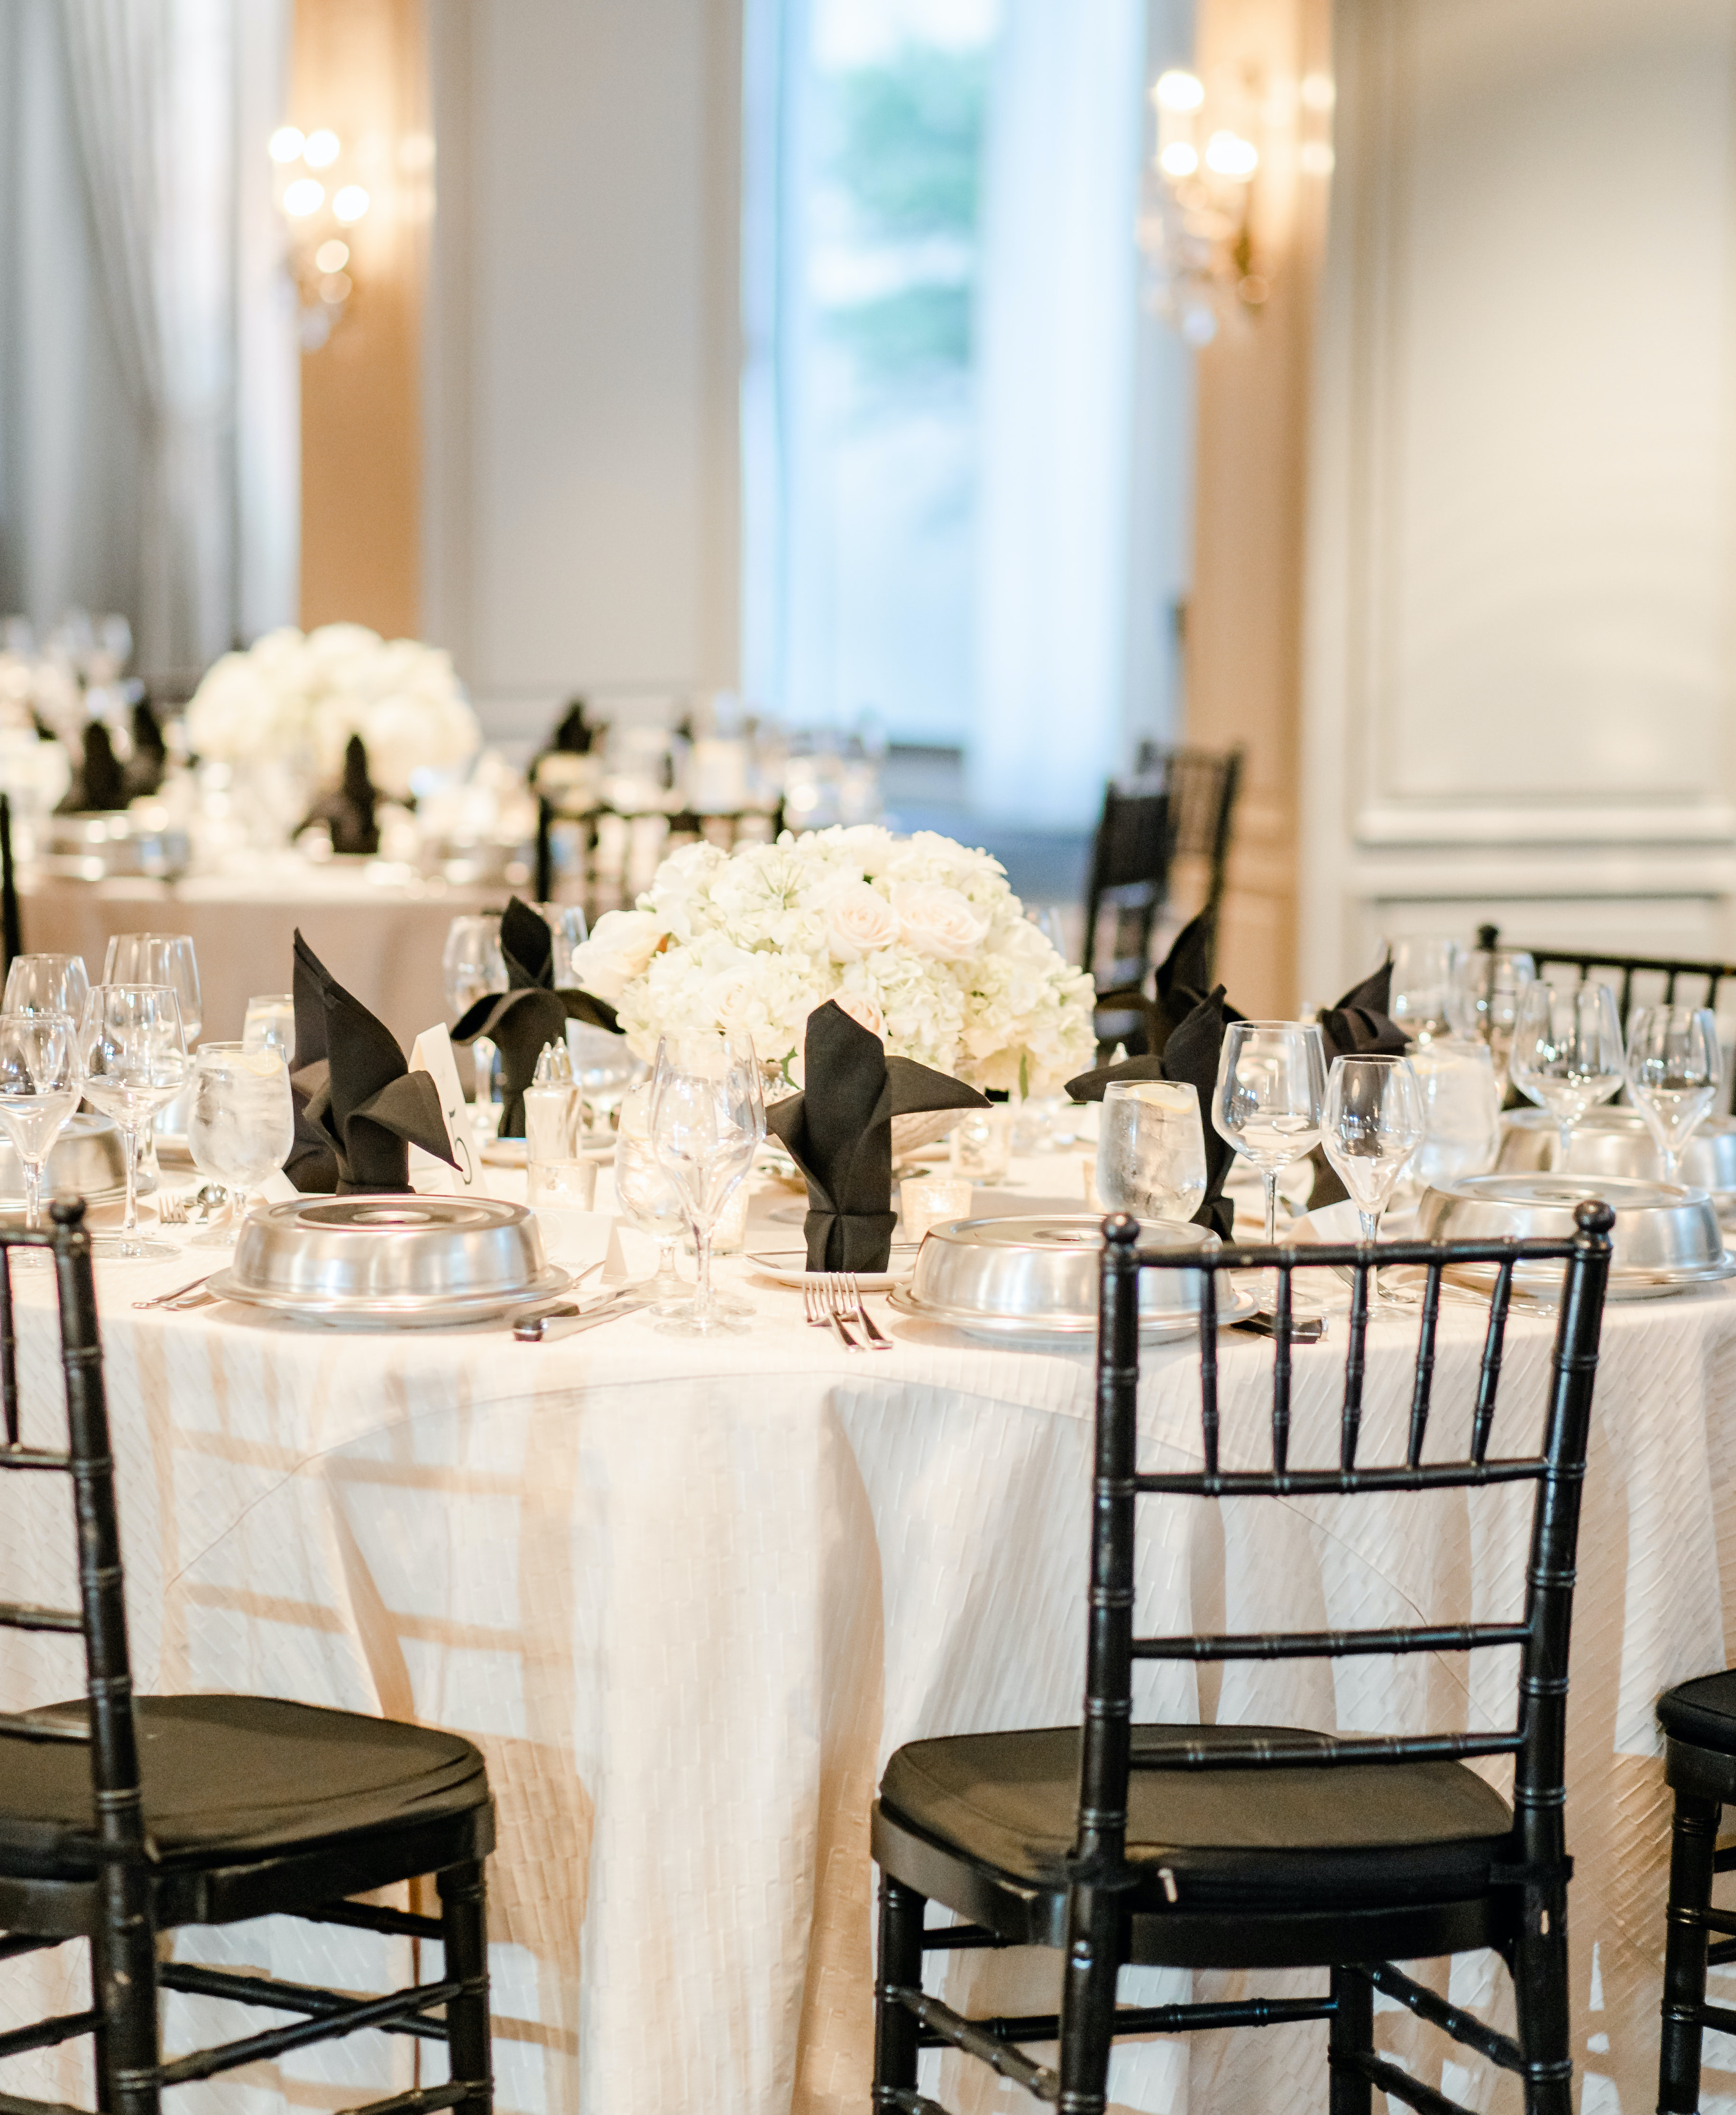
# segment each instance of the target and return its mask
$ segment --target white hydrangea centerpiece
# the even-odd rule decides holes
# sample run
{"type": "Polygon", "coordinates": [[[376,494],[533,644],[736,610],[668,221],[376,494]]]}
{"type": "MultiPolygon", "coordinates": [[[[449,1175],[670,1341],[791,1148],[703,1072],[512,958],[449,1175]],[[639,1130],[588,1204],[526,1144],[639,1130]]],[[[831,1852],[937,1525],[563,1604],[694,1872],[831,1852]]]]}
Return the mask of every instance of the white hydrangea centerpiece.
{"type": "Polygon", "coordinates": [[[205,674],[186,710],[187,735],[195,755],[238,765],[286,762],[321,782],[337,781],[350,736],[360,734],[367,749],[371,779],[382,792],[399,801],[411,797],[419,778],[450,777],[462,770],[480,746],[481,730],[446,652],[411,640],[387,640],[360,624],[331,624],[305,634],[289,626],[265,634],[248,650],[224,654],[205,674]]]}
{"type": "Polygon", "coordinates": [[[932,832],[900,839],[878,825],[831,828],[726,853],[705,842],[686,846],[665,860],[635,909],[606,913],[572,958],[574,982],[614,1005],[631,1048],[648,1060],[663,1032],[688,1029],[744,1029],[751,1033],[758,1056],[799,1082],[805,1020],[816,1006],[832,999],[884,1040],[888,1053],[910,1058],[983,1089],[1047,1093],[1090,1063],[1095,1049],[1091,978],[1069,966],[1024,913],[998,860],[932,832]]]}

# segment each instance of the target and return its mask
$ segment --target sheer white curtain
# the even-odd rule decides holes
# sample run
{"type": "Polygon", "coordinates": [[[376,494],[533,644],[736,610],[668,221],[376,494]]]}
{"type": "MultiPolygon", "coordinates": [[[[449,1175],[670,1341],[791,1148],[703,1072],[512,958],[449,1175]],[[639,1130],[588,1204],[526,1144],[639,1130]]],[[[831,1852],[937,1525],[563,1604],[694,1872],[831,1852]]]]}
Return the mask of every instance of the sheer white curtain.
{"type": "Polygon", "coordinates": [[[979,449],[975,729],[969,759],[971,801],[980,812],[1052,827],[1076,827],[1095,816],[1106,776],[1119,761],[1125,706],[1128,572],[1138,269],[1134,239],[1143,130],[1145,0],[1007,0],[992,106],[977,320],[979,449]]]}
{"type": "Polygon", "coordinates": [[[288,618],[294,600],[294,488],[285,471],[293,461],[295,361],[291,296],[263,246],[281,241],[270,222],[266,141],[280,102],[289,21],[285,0],[62,0],[68,64],[99,275],[121,371],[138,414],[143,453],[139,484],[137,661],[148,674],[188,677],[225,649],[236,631],[288,618]],[[237,406],[245,406],[248,433],[238,432],[237,406]]]}

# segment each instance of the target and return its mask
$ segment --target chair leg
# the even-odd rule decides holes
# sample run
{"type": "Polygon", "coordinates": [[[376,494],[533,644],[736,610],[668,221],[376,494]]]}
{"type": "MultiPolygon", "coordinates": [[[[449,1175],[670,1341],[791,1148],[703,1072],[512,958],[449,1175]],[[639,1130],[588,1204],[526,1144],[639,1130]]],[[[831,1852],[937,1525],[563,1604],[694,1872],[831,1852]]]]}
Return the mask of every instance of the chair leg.
{"type": "Polygon", "coordinates": [[[491,2115],[492,2088],[485,1886],[483,1865],[474,1862],[449,1868],[437,1875],[437,1886],[441,1902],[446,1977],[461,1984],[460,1994],[447,2006],[451,2076],[474,2085],[475,2089],[457,2106],[467,2115],[491,2115]]]}
{"type": "Polygon", "coordinates": [[[891,1989],[921,1987],[926,1898],[882,1871],[881,1877],[878,1940],[875,1991],[876,2012],[873,2105],[877,2111],[893,2108],[895,2093],[914,2093],[918,2087],[918,2030],[915,2016],[886,1994],[891,1989]]]}
{"type": "Polygon", "coordinates": [[[99,2071],[96,2100],[106,2115],[159,2115],[162,2094],[158,2076],[160,2057],[154,1937],[147,1883],[139,1868],[117,1863],[106,1868],[101,1884],[103,1898],[99,1929],[91,1942],[93,2003],[103,2022],[94,2042],[99,2071]]]}
{"type": "Polygon", "coordinates": [[[1520,1928],[1512,1955],[1518,2041],[1526,2064],[1524,2094],[1526,2115],[1573,2115],[1566,1886],[1558,1881],[1552,1885],[1524,1889],[1520,1928]]]}
{"type": "Polygon", "coordinates": [[[1331,1970],[1331,1994],[1335,2007],[1329,2026],[1330,2115],[1372,2115],[1372,2086],[1368,2080],[1345,2065],[1345,2059],[1354,2054],[1366,2054],[1372,2051],[1373,1989],[1367,1978],[1355,1967],[1340,1966],[1331,1970]]]}
{"type": "Polygon", "coordinates": [[[1710,1907],[1714,1876],[1714,1856],[1721,1807],[1718,1802],[1678,1792],[1674,1810],[1662,2004],[1658,2104],[1660,2115],[1691,2115],[1699,2104],[1703,2030],[1698,2015],[1706,1994],[1707,1933],[1699,1917],[1710,1907]]]}
{"type": "Polygon", "coordinates": [[[1072,1890],[1064,1971],[1059,2058],[1060,2115],[1106,2115],[1107,2076],[1112,2045],[1120,1963],[1120,1911],[1118,1895],[1095,1887],[1072,1890]]]}

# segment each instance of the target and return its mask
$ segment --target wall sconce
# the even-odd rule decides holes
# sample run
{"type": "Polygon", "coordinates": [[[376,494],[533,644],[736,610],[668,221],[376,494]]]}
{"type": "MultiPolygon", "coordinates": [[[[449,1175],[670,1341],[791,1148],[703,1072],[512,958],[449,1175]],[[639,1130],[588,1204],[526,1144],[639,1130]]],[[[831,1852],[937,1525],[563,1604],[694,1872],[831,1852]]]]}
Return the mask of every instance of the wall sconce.
{"type": "Polygon", "coordinates": [[[1207,76],[1181,67],[1163,71],[1151,90],[1157,123],[1139,239],[1149,261],[1152,304],[1190,346],[1204,346],[1224,328],[1245,323],[1268,301],[1293,214],[1296,177],[1329,176],[1333,158],[1328,130],[1334,84],[1322,74],[1285,81],[1248,67],[1216,69],[1207,76]]]}
{"type": "Polygon", "coordinates": [[[354,289],[350,244],[345,238],[367,214],[373,202],[367,187],[344,178],[338,167],[344,154],[343,144],[334,131],[323,127],[305,135],[296,126],[285,125],[271,135],[268,152],[286,178],[277,200],[291,232],[288,259],[300,301],[300,333],[303,349],[311,351],[323,345],[340,321],[354,289]]]}

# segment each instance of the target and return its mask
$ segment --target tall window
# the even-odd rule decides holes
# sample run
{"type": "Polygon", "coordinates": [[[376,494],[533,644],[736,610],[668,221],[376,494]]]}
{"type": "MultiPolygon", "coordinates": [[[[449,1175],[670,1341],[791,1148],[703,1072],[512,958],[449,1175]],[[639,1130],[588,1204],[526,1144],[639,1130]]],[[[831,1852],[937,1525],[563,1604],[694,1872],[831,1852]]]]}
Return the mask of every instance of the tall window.
{"type": "Polygon", "coordinates": [[[747,113],[746,681],[751,692],[794,722],[843,727],[870,714],[893,741],[960,750],[981,811],[1070,828],[1088,818],[1135,725],[1159,731],[1170,705],[1152,690],[1135,633],[1148,604],[1166,614],[1175,589],[1129,590],[1145,475],[1132,463],[1141,372],[1134,227],[1144,130],[1143,0],[750,0],[747,113]]]}

